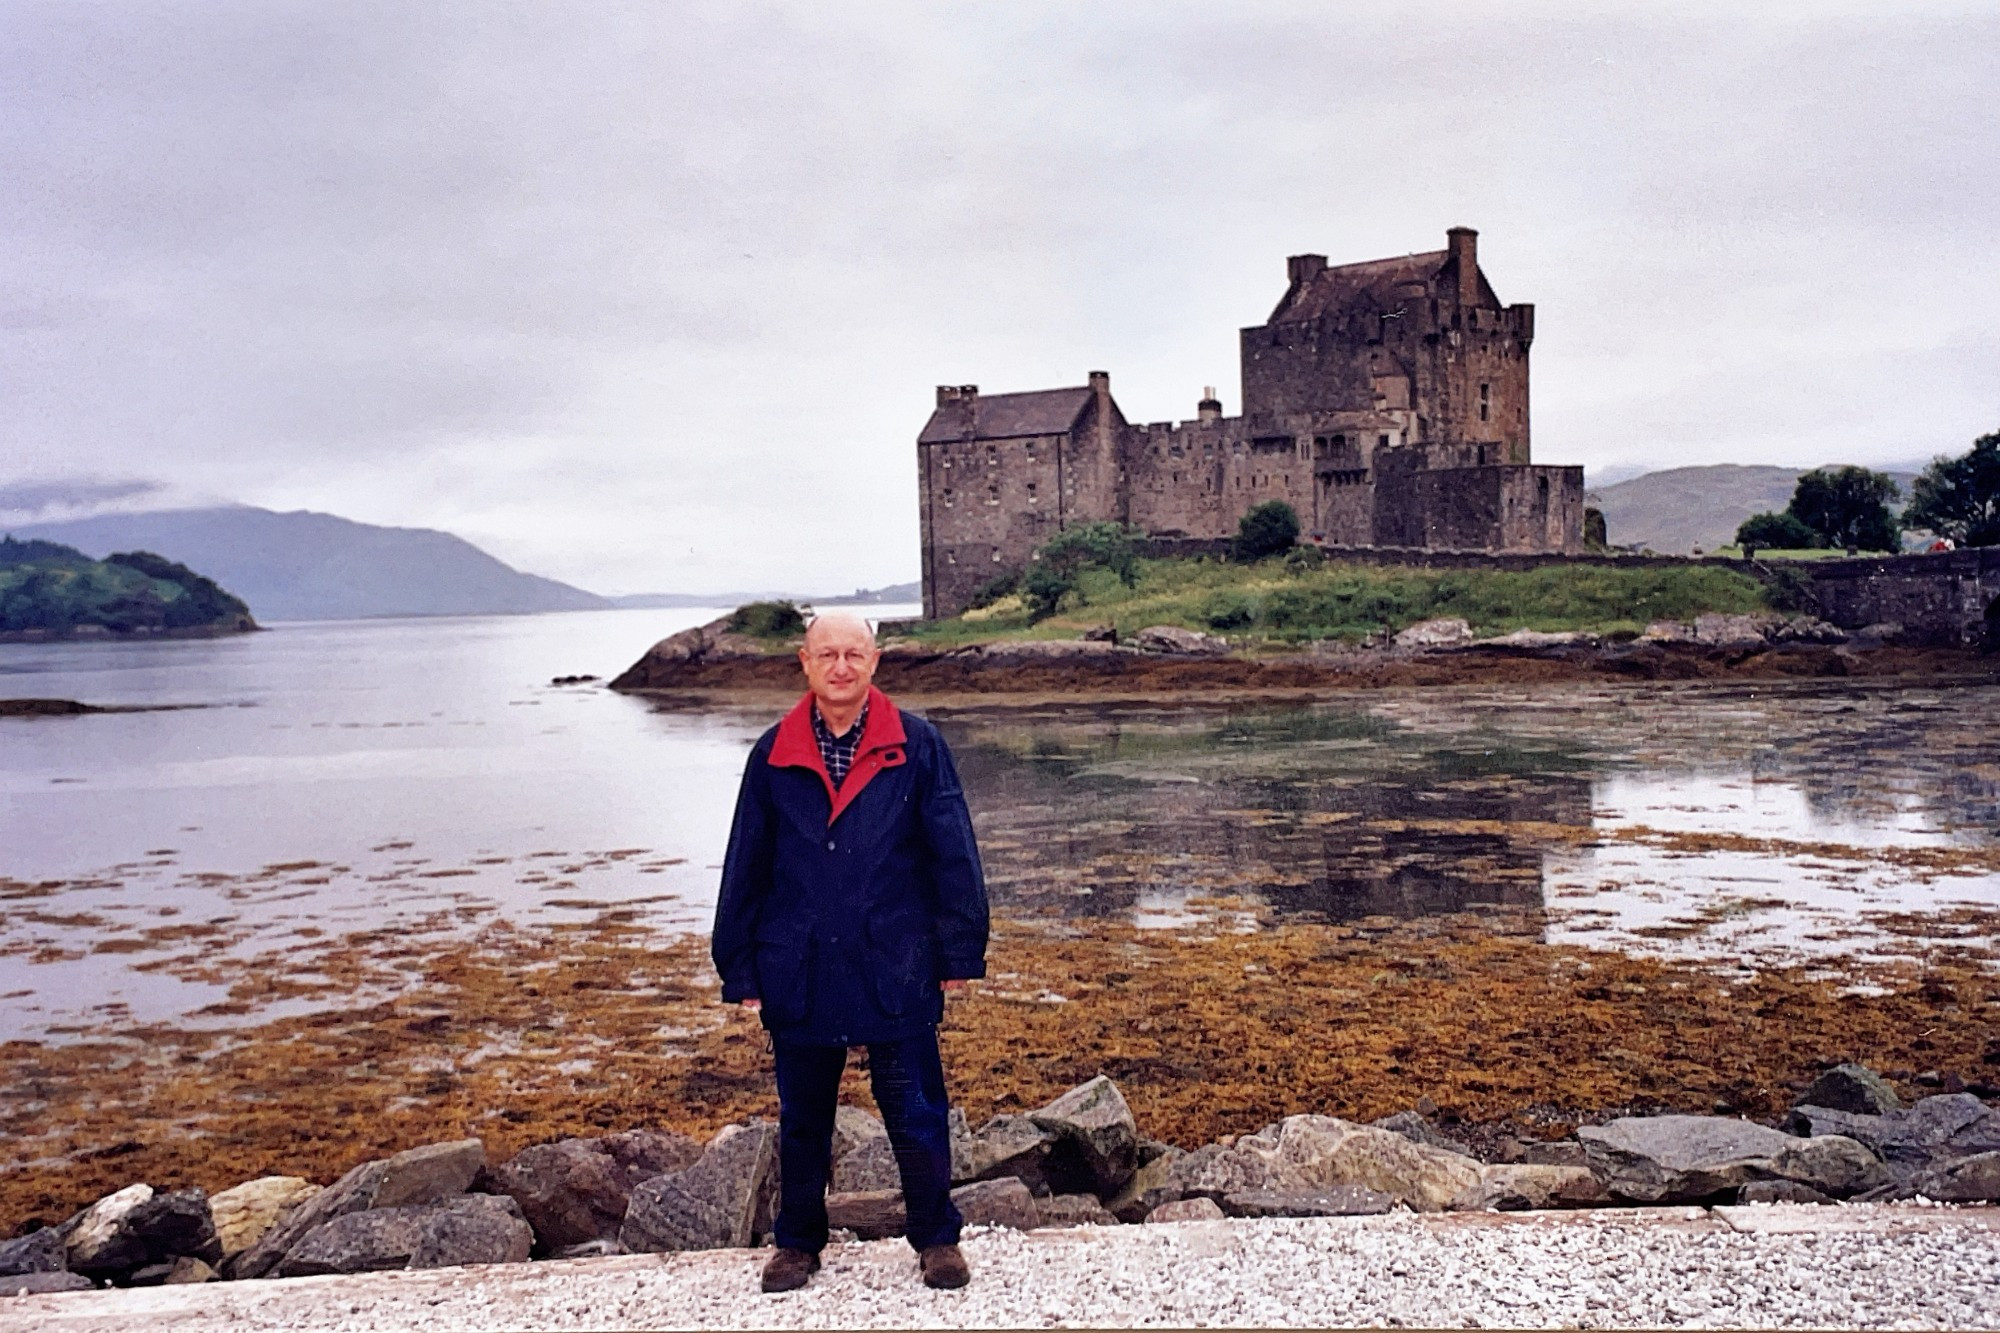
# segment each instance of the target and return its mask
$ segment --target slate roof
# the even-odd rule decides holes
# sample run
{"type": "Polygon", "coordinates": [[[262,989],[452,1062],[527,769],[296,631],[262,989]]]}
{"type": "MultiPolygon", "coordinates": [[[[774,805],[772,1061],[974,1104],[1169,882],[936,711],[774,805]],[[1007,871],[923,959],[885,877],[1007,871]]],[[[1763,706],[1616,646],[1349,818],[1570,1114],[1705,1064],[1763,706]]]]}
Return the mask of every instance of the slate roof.
{"type": "MultiPolygon", "coordinates": [[[[1274,323],[1313,319],[1328,313],[1336,313],[1361,303],[1378,310],[1393,310],[1407,298],[1397,294],[1396,288],[1410,283],[1423,284],[1430,294],[1450,286],[1455,279],[1447,249],[1393,258],[1328,267],[1298,289],[1288,291],[1268,321],[1274,323]]],[[[1488,300],[1494,297],[1481,278],[1481,295],[1488,300]]]]}
{"type": "Polygon", "coordinates": [[[1094,393],[1088,385],[1075,387],[1016,393],[978,396],[972,400],[973,411],[970,431],[962,409],[940,408],[934,412],[919,437],[919,444],[1059,434],[1071,430],[1094,393]]]}

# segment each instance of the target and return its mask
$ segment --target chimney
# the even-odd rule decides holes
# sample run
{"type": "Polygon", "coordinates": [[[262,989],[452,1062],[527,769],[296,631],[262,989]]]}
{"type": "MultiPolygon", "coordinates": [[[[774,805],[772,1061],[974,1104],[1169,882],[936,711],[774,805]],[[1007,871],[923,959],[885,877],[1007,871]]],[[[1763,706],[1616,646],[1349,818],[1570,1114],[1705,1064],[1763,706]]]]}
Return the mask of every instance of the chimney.
{"type": "Polygon", "coordinates": [[[1304,285],[1326,269],[1327,265],[1326,256],[1317,254],[1302,254],[1288,257],[1287,264],[1289,281],[1296,287],[1304,285]]]}
{"type": "Polygon", "coordinates": [[[940,409],[948,404],[977,398],[979,388],[975,385],[938,385],[936,391],[936,404],[940,409]]]}
{"type": "Polygon", "coordinates": [[[1222,412],[1222,404],[1216,396],[1216,388],[1212,386],[1205,386],[1203,396],[1198,403],[1198,421],[1209,422],[1220,419],[1222,412]]]}
{"type": "Polygon", "coordinates": [[[1471,228],[1455,227],[1447,231],[1448,249],[1451,261],[1456,271],[1456,299],[1460,306],[1477,305],[1479,289],[1476,243],[1477,231],[1471,228]]]}
{"type": "Polygon", "coordinates": [[[1088,375],[1088,383],[1090,388],[1100,396],[1109,394],[1109,377],[1108,372],[1100,371],[1090,371],[1088,375]]]}

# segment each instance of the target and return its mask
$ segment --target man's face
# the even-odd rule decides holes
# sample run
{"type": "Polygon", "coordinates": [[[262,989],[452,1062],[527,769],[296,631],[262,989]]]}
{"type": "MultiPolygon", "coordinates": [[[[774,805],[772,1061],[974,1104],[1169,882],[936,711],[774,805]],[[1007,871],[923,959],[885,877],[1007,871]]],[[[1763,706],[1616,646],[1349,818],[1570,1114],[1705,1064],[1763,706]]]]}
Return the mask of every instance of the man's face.
{"type": "Polygon", "coordinates": [[[812,693],[823,706],[841,710],[858,707],[870,688],[879,654],[865,624],[847,617],[826,617],[813,622],[799,655],[812,693]]]}

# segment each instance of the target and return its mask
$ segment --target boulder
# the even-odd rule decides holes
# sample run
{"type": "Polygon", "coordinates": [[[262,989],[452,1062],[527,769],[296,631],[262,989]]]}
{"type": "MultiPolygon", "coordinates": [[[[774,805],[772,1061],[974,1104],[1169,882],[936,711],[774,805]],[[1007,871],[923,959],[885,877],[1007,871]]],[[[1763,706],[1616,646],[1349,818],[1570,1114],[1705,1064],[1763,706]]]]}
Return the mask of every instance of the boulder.
{"type": "Polygon", "coordinates": [[[2000,1150],[1976,1154],[1943,1162],[1925,1169],[1909,1181],[1898,1193],[1904,1197],[1920,1196],[1941,1202],[1962,1203],[2000,1203],[2000,1150]]]}
{"type": "Polygon", "coordinates": [[[202,1283],[219,1280],[220,1275],[216,1269],[201,1259],[191,1256],[180,1256],[173,1261],[163,1279],[164,1285],[176,1285],[202,1283]]]}
{"type": "Polygon", "coordinates": [[[1837,1196],[1857,1192],[1885,1180],[1886,1172],[1861,1143],[1835,1136],[1805,1140],[1743,1120],[1683,1115],[1628,1117],[1578,1131],[1594,1170],[1614,1197],[1644,1203],[1694,1202],[1731,1191],[1755,1180],[1792,1179],[1837,1196]]]}
{"type": "Polygon", "coordinates": [[[1167,1147],[1165,1151],[1140,1166],[1116,1195],[1105,1203],[1106,1209],[1123,1222],[1134,1223],[1142,1221],[1161,1204],[1181,1197],[1179,1188],[1170,1181],[1174,1164],[1187,1154],[1178,1148],[1167,1147]]]}
{"type": "Polygon", "coordinates": [[[1450,1211],[1521,1211],[1573,1207],[1590,1207],[1610,1202],[1610,1196],[1596,1176],[1586,1167],[1517,1163],[1485,1167],[1479,1180],[1450,1200],[1447,1206],[1450,1211]]]}
{"type": "Polygon", "coordinates": [[[754,1121],[747,1125],[725,1127],[707,1144],[699,1160],[683,1170],[653,1178],[633,1188],[618,1240],[631,1252],[653,1252],[749,1246],[761,1213],[769,1207],[770,1188],[777,1171],[777,1128],[769,1122],[754,1121]]]}
{"type": "Polygon", "coordinates": [[[1063,1194],[1033,1200],[1037,1213],[1039,1227],[1072,1227],[1082,1225],[1116,1225],[1120,1221],[1094,1194],[1063,1194]]]}
{"type": "Polygon", "coordinates": [[[1221,1209],[1227,1216],[1252,1218],[1284,1218],[1374,1215],[1389,1212],[1398,1202],[1395,1196],[1356,1185],[1345,1185],[1323,1190],[1300,1192],[1247,1191],[1226,1195],[1221,1202],[1221,1209]]]}
{"type": "Polygon", "coordinates": [[[1804,1204],[1829,1205],[1837,1202],[1834,1198],[1808,1185],[1789,1180],[1762,1180],[1749,1182],[1739,1190],[1737,1200],[1738,1204],[1804,1204]]]}
{"type": "Polygon", "coordinates": [[[906,1209],[900,1189],[828,1193],[826,1200],[829,1228],[847,1230],[860,1240],[873,1240],[902,1235],[907,1227],[906,1209]]]}
{"type": "Polygon", "coordinates": [[[1405,1110],[1371,1122],[1370,1127],[1389,1131],[1424,1145],[1465,1156],[1473,1155],[1466,1146],[1439,1131],[1422,1115],[1415,1111],[1405,1110]]]}
{"type": "Polygon", "coordinates": [[[841,1104],[836,1110],[830,1157],[837,1167],[842,1158],[873,1140],[886,1138],[886,1129],[879,1118],[859,1108],[841,1104]]]}
{"type": "Polygon", "coordinates": [[[1441,617],[1418,622],[1395,634],[1393,638],[1394,646],[1401,649],[1418,650],[1457,648],[1469,645],[1474,640],[1469,624],[1465,619],[1454,617],[1441,617]]]}
{"type": "Polygon", "coordinates": [[[0,1278],[0,1298],[96,1289],[96,1284],[83,1275],[63,1270],[27,1272],[0,1278]]]}
{"type": "Polygon", "coordinates": [[[1146,652],[1199,656],[1212,656],[1227,653],[1229,646],[1226,639],[1174,626],[1156,625],[1139,630],[1128,640],[1131,646],[1146,652]]]}
{"type": "Polygon", "coordinates": [[[1034,1229],[1041,1221],[1034,1196],[1019,1178],[1004,1177],[960,1186],[951,1191],[951,1197],[967,1225],[1004,1226],[1021,1230],[1034,1229]]]}
{"type": "Polygon", "coordinates": [[[1022,1115],[1004,1114],[993,1117],[966,1141],[963,1157],[954,1150],[953,1178],[969,1181],[1012,1177],[1021,1179],[1034,1194],[1051,1194],[1049,1158],[1058,1136],[1022,1115]]]}
{"type": "Polygon", "coordinates": [[[1214,1143],[1202,1146],[1175,1160],[1168,1169],[1162,1192],[1175,1198],[1202,1197],[1217,1200],[1231,1193],[1263,1191],[1284,1192],[1307,1192],[1315,1185],[1288,1164],[1277,1161],[1271,1153],[1243,1146],[1244,1140],[1233,1143],[1214,1143]]]}
{"type": "Polygon", "coordinates": [[[1101,1198],[1114,1197],[1137,1167],[1138,1132],[1134,1115],[1114,1082],[1102,1074],[1067,1092],[1027,1117],[1034,1125],[1054,1135],[1075,1151],[1089,1177],[1089,1189],[1101,1198]]]}
{"type": "Polygon", "coordinates": [[[1863,1066],[1853,1063],[1843,1063],[1823,1072],[1808,1086],[1797,1100],[1796,1105],[1822,1107],[1857,1115],[1879,1115],[1903,1109],[1901,1101],[1887,1082],[1863,1066]]]}
{"type": "Polygon", "coordinates": [[[181,1255],[190,1255],[215,1264],[222,1256],[205,1194],[197,1188],[159,1193],[141,1183],[106,1197],[85,1211],[67,1238],[67,1268],[91,1276],[121,1276],[181,1255]]]}
{"type": "Polygon", "coordinates": [[[1568,647],[1583,647],[1594,646],[1600,641],[1597,635],[1582,631],[1549,632],[1520,629],[1507,634],[1475,640],[1475,646],[1535,650],[1568,647]]]}
{"type": "Polygon", "coordinates": [[[601,1139],[570,1139],[527,1148],[510,1161],[486,1173],[487,1191],[513,1197],[535,1233],[540,1246],[545,1252],[619,1234],[633,1188],[642,1181],[685,1168],[698,1159],[701,1147],[683,1136],[645,1130],[601,1139]]]}
{"type": "Polygon", "coordinates": [[[441,1202],[464,1191],[484,1167],[484,1149],[477,1139],[423,1146],[355,1166],[332,1185],[293,1207],[246,1249],[224,1264],[225,1277],[254,1278],[269,1275],[307,1233],[340,1217],[377,1208],[417,1206],[441,1202]]]}
{"type": "Polygon", "coordinates": [[[1642,643],[1656,644],[1665,643],[1692,643],[1697,640],[1692,627],[1683,622],[1668,620],[1650,622],[1637,640],[1642,643]]]}
{"type": "Polygon", "coordinates": [[[829,1189],[833,1191],[845,1193],[901,1190],[900,1169],[889,1138],[885,1132],[863,1142],[834,1162],[829,1189]]]}
{"type": "Polygon", "coordinates": [[[1204,1197],[1173,1200],[1162,1204],[1145,1217],[1145,1223],[1165,1223],[1218,1220],[1226,1216],[1221,1206],[1212,1199],[1204,1197]]]}
{"type": "Polygon", "coordinates": [[[285,1212],[319,1193],[322,1188],[299,1176],[266,1176],[241,1183],[210,1197],[209,1204],[224,1260],[245,1251],[272,1228],[285,1212]]]}
{"type": "Polygon", "coordinates": [[[1857,1114],[1814,1105],[1798,1105],[1786,1120],[1787,1131],[1813,1137],[1839,1135],[1859,1141],[1893,1167],[1918,1168],[1935,1162],[2000,1150],[2000,1114],[1968,1092],[1924,1097],[1909,1107],[1876,1115],[1857,1114]]]}
{"type": "Polygon", "coordinates": [[[20,1274],[65,1271],[67,1262],[67,1245],[60,1229],[49,1227],[0,1243],[0,1276],[12,1276],[20,1274]]]}
{"type": "Polygon", "coordinates": [[[1756,647],[1766,644],[1769,634],[1783,621],[1768,613],[1739,615],[1735,614],[1706,613],[1696,616],[1694,624],[1694,640],[1704,646],[1726,648],[1756,647]]]}
{"type": "Polygon", "coordinates": [[[1796,642],[1816,644],[1838,644],[1847,642],[1850,636],[1843,630],[1828,622],[1809,615],[1799,615],[1791,618],[1771,632],[1770,637],[1780,642],[1796,642]]]}
{"type": "Polygon", "coordinates": [[[510,1197],[482,1194],[457,1196],[439,1204],[407,1205],[359,1211],[340,1216],[310,1231],[282,1260],[277,1270],[286,1277],[525,1261],[530,1255],[534,1236],[519,1207],[510,1197]]]}

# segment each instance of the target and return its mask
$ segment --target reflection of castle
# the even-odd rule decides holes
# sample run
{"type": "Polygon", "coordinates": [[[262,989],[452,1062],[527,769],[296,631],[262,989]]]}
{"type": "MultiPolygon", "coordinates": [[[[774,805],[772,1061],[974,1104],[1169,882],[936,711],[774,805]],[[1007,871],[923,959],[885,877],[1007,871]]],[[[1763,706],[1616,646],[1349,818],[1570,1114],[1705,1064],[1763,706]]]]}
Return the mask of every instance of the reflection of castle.
{"type": "Polygon", "coordinates": [[[1477,266],[1474,230],[1453,228],[1443,251],[1332,267],[1318,254],[1291,257],[1288,288],[1266,325],[1241,330],[1242,416],[1224,418],[1211,390],[1193,422],[1130,425],[1111,397],[1106,373],[1093,371],[1086,386],[982,397],[975,386],[943,386],[918,441],[925,615],[955,615],[995,574],[1024,565],[1034,548],[1064,527],[1112,519],[1160,536],[1228,537],[1247,508],[1271,498],[1290,502],[1308,530],[1330,545],[1570,553],[1582,549],[1582,468],[1530,464],[1527,359],[1534,325],[1532,305],[1503,306],[1477,266]]]}

